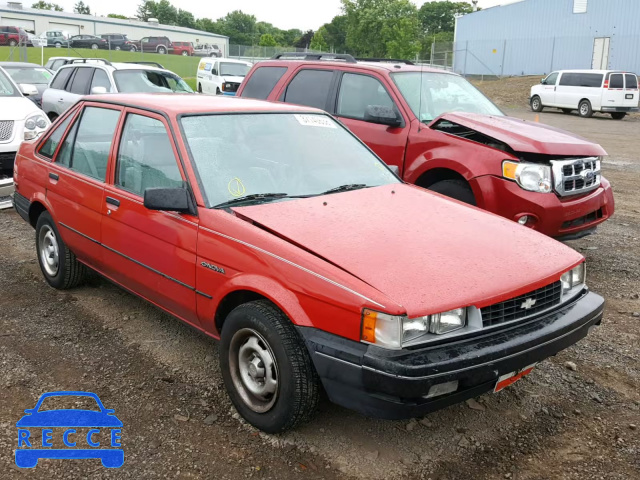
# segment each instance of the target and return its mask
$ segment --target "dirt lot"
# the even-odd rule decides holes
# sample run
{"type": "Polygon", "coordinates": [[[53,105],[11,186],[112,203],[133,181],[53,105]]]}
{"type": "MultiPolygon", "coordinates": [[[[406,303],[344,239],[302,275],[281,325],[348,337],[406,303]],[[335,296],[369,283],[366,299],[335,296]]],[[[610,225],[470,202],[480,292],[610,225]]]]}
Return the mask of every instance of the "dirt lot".
{"type": "MultiPolygon", "coordinates": [[[[540,365],[533,374],[500,394],[489,394],[467,404],[453,406],[417,421],[395,422],[368,419],[323,401],[315,420],[296,431],[278,436],[263,435],[242,423],[234,413],[223,390],[214,342],[98,277],[76,291],[56,292],[44,283],[35,258],[34,231],[13,212],[0,212],[0,243],[3,252],[0,273],[0,478],[248,478],[349,478],[378,480],[401,477],[440,480],[469,480],[512,479],[523,480],[640,479],[640,338],[638,326],[640,319],[640,130],[637,122],[542,113],[539,121],[566,128],[602,144],[610,155],[603,168],[615,188],[617,214],[594,235],[569,244],[587,256],[590,288],[606,297],[608,305],[604,324],[583,342],[540,365]],[[123,421],[124,466],[117,471],[103,469],[98,460],[42,460],[34,471],[18,470],[12,462],[17,438],[15,424],[26,408],[31,408],[42,392],[61,389],[94,391],[123,421]]],[[[508,113],[532,120],[533,115],[522,108],[508,113]]]]}

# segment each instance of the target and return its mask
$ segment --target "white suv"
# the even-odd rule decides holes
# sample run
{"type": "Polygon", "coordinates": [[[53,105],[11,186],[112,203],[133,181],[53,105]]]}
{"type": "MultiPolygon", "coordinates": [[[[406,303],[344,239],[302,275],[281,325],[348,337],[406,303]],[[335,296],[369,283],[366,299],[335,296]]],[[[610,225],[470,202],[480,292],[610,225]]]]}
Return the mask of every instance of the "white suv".
{"type": "Polygon", "coordinates": [[[44,91],[42,98],[42,109],[52,121],[85,95],[111,93],[153,93],[157,92],[194,93],[182,78],[169,70],[141,64],[114,63],[101,59],[79,59],[71,63],[60,67],[51,81],[48,89],[44,91]]]}

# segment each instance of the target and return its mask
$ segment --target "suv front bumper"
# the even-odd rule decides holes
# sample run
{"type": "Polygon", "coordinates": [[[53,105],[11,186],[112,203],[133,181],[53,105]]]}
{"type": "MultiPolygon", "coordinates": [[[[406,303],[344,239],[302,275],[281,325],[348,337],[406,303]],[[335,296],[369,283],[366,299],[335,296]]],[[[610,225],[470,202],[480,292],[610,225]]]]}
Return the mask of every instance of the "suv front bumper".
{"type": "Polygon", "coordinates": [[[585,290],[580,297],[552,312],[495,331],[479,332],[471,337],[412,349],[390,350],[349,340],[310,327],[297,327],[304,339],[318,374],[329,397],[333,402],[369,416],[390,419],[399,419],[416,417],[492,390],[500,376],[516,371],[554,355],[584,338],[591,327],[601,323],[605,301],[599,296],[585,290]],[[458,389],[453,393],[432,398],[426,397],[432,385],[458,380],[458,389]]]}

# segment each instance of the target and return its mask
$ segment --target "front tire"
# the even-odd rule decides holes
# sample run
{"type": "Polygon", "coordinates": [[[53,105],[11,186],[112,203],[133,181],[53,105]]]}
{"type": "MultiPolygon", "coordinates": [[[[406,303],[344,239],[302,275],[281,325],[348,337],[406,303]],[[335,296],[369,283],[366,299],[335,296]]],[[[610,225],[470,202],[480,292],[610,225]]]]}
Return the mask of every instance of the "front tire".
{"type": "Polygon", "coordinates": [[[532,111],[537,112],[542,112],[543,108],[544,108],[541,102],[541,100],[539,96],[535,95],[531,100],[530,104],[532,111]]]}
{"type": "Polygon", "coordinates": [[[57,42],[54,44],[55,48],[62,48],[62,44],[59,42],[57,42]]]}
{"type": "Polygon", "coordinates": [[[121,49],[121,47],[119,46],[117,46],[113,49],[116,51],[120,51],[121,49]]]}
{"type": "Polygon", "coordinates": [[[621,120],[625,118],[626,116],[626,112],[615,112],[611,113],[612,118],[616,120],[621,120]]]}
{"type": "Polygon", "coordinates": [[[17,42],[13,39],[9,41],[9,46],[11,47],[15,47],[17,44],[17,42]]]}
{"type": "Polygon", "coordinates": [[[92,50],[98,50],[99,47],[98,44],[92,44],[91,47],[92,50]]]}
{"type": "Polygon", "coordinates": [[[132,52],[136,52],[137,50],[138,49],[134,46],[132,46],[129,51],[132,52]]]}
{"type": "Polygon", "coordinates": [[[472,189],[466,181],[457,179],[448,179],[446,180],[442,180],[435,183],[428,187],[429,190],[433,191],[471,205],[476,206],[476,201],[472,189]]]}
{"type": "Polygon", "coordinates": [[[180,54],[183,56],[189,56],[189,53],[186,51],[184,51],[180,54]]]}
{"type": "Polygon", "coordinates": [[[584,118],[590,118],[593,116],[593,112],[591,104],[589,100],[584,100],[580,102],[579,107],[579,115],[584,118]]]}
{"type": "Polygon", "coordinates": [[[232,402],[237,410],[244,419],[257,428],[268,433],[278,433],[292,428],[310,418],[315,411],[319,397],[319,381],[306,347],[292,323],[280,310],[267,300],[258,300],[238,306],[228,315],[222,328],[220,350],[220,364],[225,385],[232,402]]]}
{"type": "Polygon", "coordinates": [[[197,89],[198,93],[203,93],[202,87],[201,84],[198,84],[198,88],[197,89]]]}
{"type": "Polygon", "coordinates": [[[45,211],[38,218],[36,226],[36,248],[39,264],[46,281],[53,287],[57,289],[69,289],[75,287],[83,281],[86,274],[86,267],[78,261],[73,253],[68,249],[63,241],[53,220],[49,213],[45,211]]]}

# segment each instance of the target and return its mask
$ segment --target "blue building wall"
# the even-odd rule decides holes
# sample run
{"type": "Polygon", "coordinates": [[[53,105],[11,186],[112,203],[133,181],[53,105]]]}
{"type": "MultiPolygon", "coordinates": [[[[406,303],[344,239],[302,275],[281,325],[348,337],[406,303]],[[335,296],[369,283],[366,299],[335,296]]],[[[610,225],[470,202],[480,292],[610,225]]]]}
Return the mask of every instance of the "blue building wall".
{"type": "Polygon", "coordinates": [[[456,72],[470,74],[499,75],[537,75],[560,69],[588,69],[592,67],[594,39],[598,37],[610,37],[609,68],[640,73],[640,0],[588,0],[587,13],[573,14],[574,0],[524,0],[517,3],[483,10],[461,17],[457,20],[454,67],[456,72]]]}

